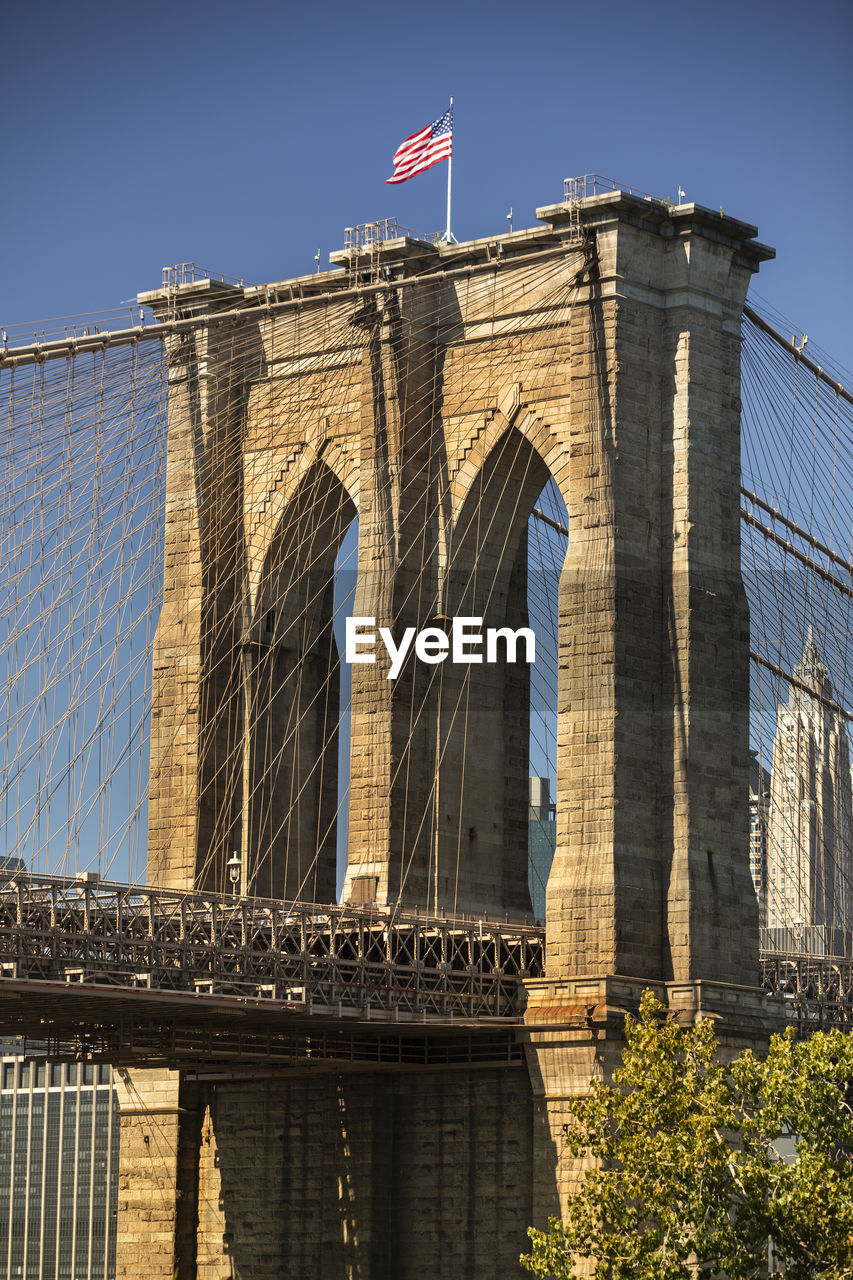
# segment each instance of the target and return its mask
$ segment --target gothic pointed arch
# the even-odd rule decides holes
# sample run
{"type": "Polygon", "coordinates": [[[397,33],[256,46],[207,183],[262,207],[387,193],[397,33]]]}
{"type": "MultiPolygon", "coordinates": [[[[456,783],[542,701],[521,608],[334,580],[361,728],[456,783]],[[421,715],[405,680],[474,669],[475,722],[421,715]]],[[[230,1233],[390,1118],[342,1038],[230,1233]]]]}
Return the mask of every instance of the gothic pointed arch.
{"type": "Polygon", "coordinates": [[[511,641],[509,636],[529,627],[527,604],[527,526],[533,507],[552,474],[530,439],[502,414],[458,508],[449,543],[442,595],[445,618],[481,618],[482,629],[504,631],[491,662],[445,665],[441,673],[438,803],[436,809],[438,878],[442,896],[458,910],[488,910],[488,902],[499,901],[515,916],[526,917],[532,910],[528,887],[528,846],[530,677],[525,640],[511,641]]]}
{"type": "Polygon", "coordinates": [[[250,891],[266,896],[331,901],[335,895],[338,724],[339,712],[339,659],[333,631],[334,565],[340,543],[357,510],[339,478],[325,462],[317,458],[302,471],[279,518],[261,567],[243,643],[246,706],[244,859],[250,891]]]}
{"type": "Polygon", "coordinates": [[[353,507],[358,507],[358,477],[339,440],[330,440],[327,434],[319,430],[311,438],[277,450],[273,460],[266,456],[247,455],[244,461],[246,495],[252,495],[257,486],[252,484],[254,467],[260,472],[264,489],[255,496],[254,505],[246,511],[246,526],[248,581],[250,608],[255,609],[259,585],[267,563],[275,535],[300,490],[317,467],[321,465],[334,476],[353,507]]]}

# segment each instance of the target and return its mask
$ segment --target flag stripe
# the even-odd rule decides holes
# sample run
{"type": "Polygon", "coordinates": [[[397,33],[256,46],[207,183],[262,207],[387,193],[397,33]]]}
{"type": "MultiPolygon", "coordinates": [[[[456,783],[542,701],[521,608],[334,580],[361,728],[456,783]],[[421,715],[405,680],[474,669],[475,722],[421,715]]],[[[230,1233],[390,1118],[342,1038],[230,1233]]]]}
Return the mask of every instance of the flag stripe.
{"type": "Polygon", "coordinates": [[[401,182],[403,173],[408,178],[433,164],[451,154],[451,138],[443,138],[438,142],[434,142],[432,146],[426,147],[405,164],[397,165],[393,175],[397,182],[401,182]]]}
{"type": "Polygon", "coordinates": [[[398,160],[431,135],[431,125],[412,135],[403,142],[395,153],[393,158],[393,162],[396,166],[398,160]]]}
{"type": "Polygon", "coordinates": [[[391,179],[385,181],[403,181],[415,175],[419,172],[431,166],[452,153],[451,139],[447,138],[420,151],[401,164],[397,165],[391,179]]]}
{"type": "Polygon", "coordinates": [[[451,152],[448,150],[410,172],[386,179],[386,184],[396,184],[401,183],[421,172],[423,172],[439,163],[445,158],[449,157],[451,152]]]}

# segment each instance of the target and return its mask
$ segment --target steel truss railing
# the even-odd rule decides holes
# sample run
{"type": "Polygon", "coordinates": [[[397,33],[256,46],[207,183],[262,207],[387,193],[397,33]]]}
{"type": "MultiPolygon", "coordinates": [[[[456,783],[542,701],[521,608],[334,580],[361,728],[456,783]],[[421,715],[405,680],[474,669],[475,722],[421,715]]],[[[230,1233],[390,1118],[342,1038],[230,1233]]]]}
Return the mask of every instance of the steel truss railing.
{"type": "Polygon", "coordinates": [[[782,997],[788,1007],[789,1020],[805,1030],[832,1027],[849,1031],[853,1030],[853,960],[849,959],[763,952],[761,956],[762,985],[774,995],[782,997]]]}
{"type": "MultiPolygon", "coordinates": [[[[86,987],[111,988],[132,997],[133,992],[189,992],[199,998],[244,997],[311,1013],[384,1021],[519,1020],[522,1006],[522,980],[544,973],[544,928],[471,917],[440,918],[408,909],[298,903],[18,874],[0,884],[0,981],[60,983],[81,993],[86,987]]],[[[853,1030],[853,960],[764,951],[761,955],[762,985],[787,1003],[790,1020],[804,1027],[835,1026],[853,1030]]]]}
{"type": "Polygon", "coordinates": [[[163,991],[189,991],[201,996],[249,996],[329,1012],[359,1011],[369,1017],[444,1019],[518,1017],[520,979],[542,975],[545,930],[536,927],[464,917],[441,919],[409,910],[296,903],[18,874],[0,887],[0,977],[163,991]]]}

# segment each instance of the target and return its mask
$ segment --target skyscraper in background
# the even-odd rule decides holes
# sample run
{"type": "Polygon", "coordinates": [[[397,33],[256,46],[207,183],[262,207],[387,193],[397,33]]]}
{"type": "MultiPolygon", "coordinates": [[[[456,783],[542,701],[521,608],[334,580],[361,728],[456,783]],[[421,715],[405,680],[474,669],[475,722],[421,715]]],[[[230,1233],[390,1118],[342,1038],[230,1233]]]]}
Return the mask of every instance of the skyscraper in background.
{"type": "Polygon", "coordinates": [[[544,922],[546,906],[546,888],[556,847],[556,821],[550,799],[550,780],[546,777],[530,777],[528,825],[528,882],[535,920],[544,922]]]}
{"type": "Polygon", "coordinates": [[[774,948],[846,954],[850,949],[853,864],[853,817],[851,813],[851,766],[848,733],[843,719],[832,705],[833,685],[810,632],[800,661],[793,670],[798,683],[790,686],[787,702],[778,707],[773,755],[768,818],[765,922],[769,930],[786,931],[769,938],[774,948]]]}
{"type": "Polygon", "coordinates": [[[766,922],[766,897],[768,866],[767,854],[771,775],[761,764],[756,753],[751,751],[749,774],[750,848],[750,869],[759,906],[759,922],[762,927],[766,922]]]}
{"type": "Polygon", "coordinates": [[[110,1066],[87,1063],[58,1063],[22,1057],[7,1041],[0,1059],[0,1274],[12,1280],[111,1280],[115,1273],[115,1217],[118,1182],[119,1122],[110,1066]]]}

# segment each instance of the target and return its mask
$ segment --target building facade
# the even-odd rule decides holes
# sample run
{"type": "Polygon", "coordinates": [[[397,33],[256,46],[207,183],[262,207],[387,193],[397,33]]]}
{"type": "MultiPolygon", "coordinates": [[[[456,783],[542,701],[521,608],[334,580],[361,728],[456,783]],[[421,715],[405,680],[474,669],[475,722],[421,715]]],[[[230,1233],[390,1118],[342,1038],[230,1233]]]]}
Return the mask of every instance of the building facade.
{"type": "Polygon", "coordinates": [[[547,884],[556,848],[556,819],[555,806],[550,803],[550,779],[546,777],[530,776],[530,799],[528,815],[528,881],[534,918],[538,921],[545,921],[547,884]]]}
{"type": "Polygon", "coordinates": [[[766,896],[768,865],[767,860],[770,788],[771,774],[760,762],[755,752],[751,752],[749,778],[750,846],[750,868],[759,908],[759,924],[764,927],[766,918],[766,896]]]}
{"type": "Polygon", "coordinates": [[[812,934],[817,930],[821,949],[848,950],[851,925],[851,874],[853,870],[850,749],[846,725],[833,705],[833,689],[828,670],[810,633],[785,704],[779,705],[773,754],[768,825],[765,921],[770,930],[791,930],[794,949],[814,950],[812,934]]]}
{"type": "Polygon", "coordinates": [[[115,1273],[115,1223],[119,1159],[119,1127],[111,1067],[86,1063],[59,1063],[25,1058],[6,1047],[0,1063],[0,1273],[14,1280],[111,1280],[115,1273]]]}

